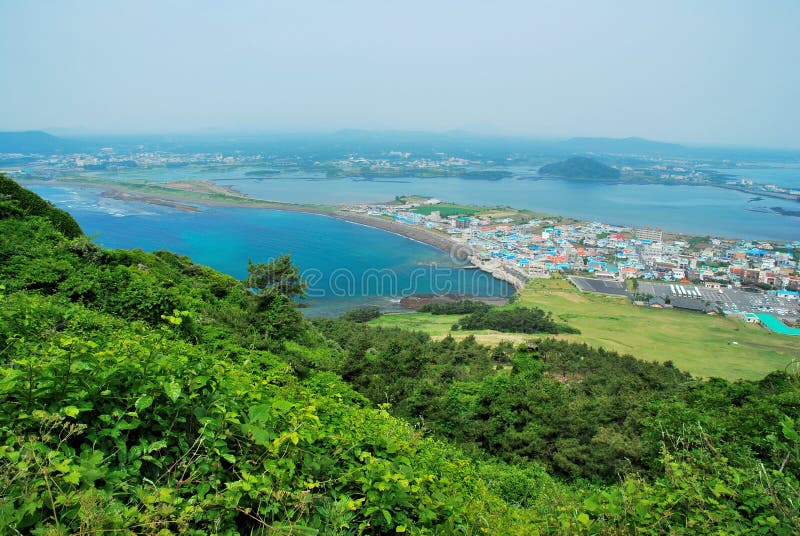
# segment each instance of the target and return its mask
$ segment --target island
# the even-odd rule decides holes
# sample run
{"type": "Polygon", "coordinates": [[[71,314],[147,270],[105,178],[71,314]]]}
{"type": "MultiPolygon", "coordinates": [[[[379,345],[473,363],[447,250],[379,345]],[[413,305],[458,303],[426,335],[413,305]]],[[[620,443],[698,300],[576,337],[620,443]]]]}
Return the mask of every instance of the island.
{"type": "Polygon", "coordinates": [[[539,170],[539,175],[573,179],[584,179],[614,181],[619,180],[621,174],[619,170],[587,157],[574,157],[567,160],[542,166],[539,170]]]}

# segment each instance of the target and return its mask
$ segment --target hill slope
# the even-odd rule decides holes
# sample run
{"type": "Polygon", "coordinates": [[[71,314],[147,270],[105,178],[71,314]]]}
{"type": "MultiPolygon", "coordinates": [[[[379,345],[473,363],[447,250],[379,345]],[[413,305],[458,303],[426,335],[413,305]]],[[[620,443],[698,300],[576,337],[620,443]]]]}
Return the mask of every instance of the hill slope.
{"type": "Polygon", "coordinates": [[[793,534],[800,530],[798,502],[800,391],[796,376],[778,372],[759,382],[695,382],[676,370],[556,341],[509,351],[443,341],[438,347],[422,334],[377,331],[344,319],[317,327],[304,321],[293,302],[263,280],[264,292],[254,296],[242,283],[170,252],[103,250],[82,236],[68,238],[44,216],[24,214],[13,193],[0,217],[0,493],[0,526],[9,533],[282,534],[534,534],[723,532],[736,533],[760,527],[764,533],[793,534]],[[392,416],[426,407],[435,430],[392,416]],[[596,460],[621,471],[610,476],[591,473],[596,460]],[[632,453],[644,471],[627,471],[625,457],[632,453]],[[637,378],[635,383],[622,382],[621,365],[637,378]],[[390,396],[397,408],[382,405],[390,396]],[[552,477],[546,466],[565,476],[552,477]]]}
{"type": "Polygon", "coordinates": [[[538,171],[539,175],[576,179],[613,180],[618,180],[620,176],[620,172],[616,169],[589,158],[583,157],[574,157],[567,160],[546,165],[541,167],[538,171]]]}
{"type": "Polygon", "coordinates": [[[670,143],[654,141],[636,137],[620,138],[576,137],[563,142],[563,146],[574,152],[585,153],[624,154],[628,155],[643,154],[664,154],[673,155],[686,153],[687,149],[681,145],[670,143]]]}
{"type": "Polygon", "coordinates": [[[54,136],[42,131],[6,131],[0,133],[0,153],[40,153],[49,154],[65,148],[71,144],[67,140],[54,136]]]}
{"type": "Polygon", "coordinates": [[[59,231],[69,238],[75,238],[83,234],[81,228],[71,215],[64,211],[59,209],[32,192],[19,186],[16,182],[0,174],[0,217],[7,217],[13,214],[21,216],[42,216],[48,219],[55,227],[59,231]]]}

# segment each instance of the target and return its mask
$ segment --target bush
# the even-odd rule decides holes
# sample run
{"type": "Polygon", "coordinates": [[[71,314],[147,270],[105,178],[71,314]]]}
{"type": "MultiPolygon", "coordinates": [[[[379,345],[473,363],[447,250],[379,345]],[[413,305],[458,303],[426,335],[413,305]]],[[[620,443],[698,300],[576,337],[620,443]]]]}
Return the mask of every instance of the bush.
{"type": "Polygon", "coordinates": [[[341,317],[341,319],[359,323],[364,323],[377,318],[382,315],[378,307],[374,306],[367,307],[364,307],[351,310],[345,313],[341,317]]]}
{"type": "Polygon", "coordinates": [[[31,216],[42,216],[46,218],[63,234],[69,238],[76,238],[84,234],[79,225],[68,213],[57,208],[36,194],[23,188],[14,181],[0,174],[0,199],[4,198],[12,204],[4,204],[4,208],[0,212],[0,217],[12,217],[20,215],[31,216]]]}
{"type": "Polygon", "coordinates": [[[457,325],[462,329],[469,330],[492,329],[497,331],[515,333],[579,333],[579,330],[565,324],[561,324],[554,321],[550,312],[546,312],[536,307],[516,307],[514,308],[491,308],[481,311],[474,312],[459,320],[457,325]]]}
{"type": "Polygon", "coordinates": [[[420,312],[427,312],[435,315],[456,314],[468,314],[481,311],[486,311],[492,307],[485,303],[478,301],[465,299],[453,302],[435,303],[425,304],[417,310],[420,312]]]}

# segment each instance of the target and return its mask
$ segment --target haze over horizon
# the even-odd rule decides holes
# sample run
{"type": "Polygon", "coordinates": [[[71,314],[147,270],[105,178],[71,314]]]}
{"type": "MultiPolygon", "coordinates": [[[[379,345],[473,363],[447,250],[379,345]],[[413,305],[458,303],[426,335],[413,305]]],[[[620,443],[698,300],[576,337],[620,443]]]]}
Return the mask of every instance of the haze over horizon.
{"type": "Polygon", "coordinates": [[[0,87],[0,129],[119,133],[218,131],[334,130],[345,129],[437,131],[463,130],[480,133],[555,138],[579,136],[636,137],[682,143],[800,148],[799,70],[791,68],[800,45],[800,3],[782,0],[767,3],[710,1],[698,5],[688,1],[664,2],[506,2],[500,5],[469,1],[409,2],[389,5],[363,1],[321,2],[240,2],[230,6],[206,2],[27,2],[8,0],[0,3],[0,66],[9,82],[0,87]]]}

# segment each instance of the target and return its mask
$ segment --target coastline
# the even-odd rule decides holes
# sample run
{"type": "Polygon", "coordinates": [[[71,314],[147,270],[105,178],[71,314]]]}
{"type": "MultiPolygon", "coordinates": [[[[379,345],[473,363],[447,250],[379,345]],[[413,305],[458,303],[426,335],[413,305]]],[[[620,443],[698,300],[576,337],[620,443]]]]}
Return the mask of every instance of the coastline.
{"type": "Polygon", "coordinates": [[[526,280],[517,274],[508,273],[502,266],[486,265],[479,260],[478,253],[472,246],[457,241],[437,232],[422,228],[363,214],[341,210],[339,207],[329,207],[318,205],[302,205],[257,199],[238,194],[231,189],[227,194],[179,189],[170,190],[161,185],[155,187],[163,191],[143,193],[131,188],[126,188],[126,184],[100,184],[78,181],[29,181],[37,184],[61,186],[70,185],[103,189],[102,196],[128,202],[137,202],[169,207],[186,212],[198,212],[197,205],[204,206],[242,208],[256,208],[304,213],[332,217],[358,225],[362,225],[398,235],[436,248],[446,253],[455,261],[466,262],[499,280],[506,282],[518,290],[525,286],[526,280]],[[181,195],[181,191],[186,193],[194,195],[181,195]]]}
{"type": "MultiPolygon", "coordinates": [[[[187,212],[199,212],[202,206],[215,207],[257,208],[305,213],[332,217],[358,225],[362,225],[388,232],[434,247],[448,254],[453,261],[466,262],[497,279],[510,284],[517,289],[523,288],[528,280],[537,274],[527,274],[506,263],[502,263],[481,254],[478,250],[461,239],[422,226],[403,223],[384,217],[368,215],[362,207],[359,211],[345,210],[344,204],[336,205],[299,204],[264,200],[243,194],[228,186],[221,186],[210,180],[182,181],[163,183],[106,182],[91,180],[51,180],[24,181],[34,184],[49,185],[65,187],[72,186],[99,189],[102,196],[128,202],[136,202],[164,206],[187,212]]],[[[680,239],[696,235],[664,232],[680,239]]],[[[800,216],[800,212],[788,211],[783,216],[800,216]]]]}

